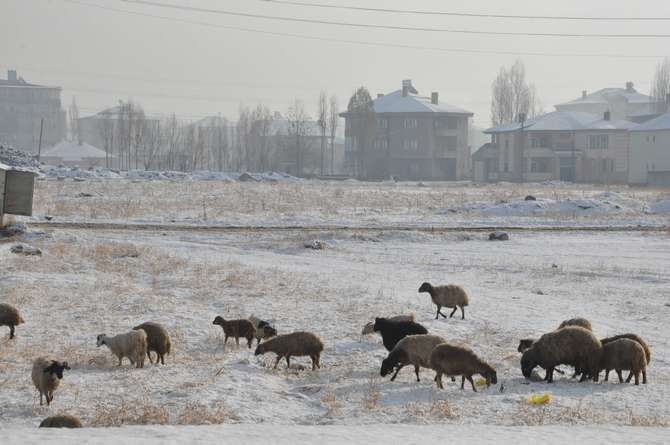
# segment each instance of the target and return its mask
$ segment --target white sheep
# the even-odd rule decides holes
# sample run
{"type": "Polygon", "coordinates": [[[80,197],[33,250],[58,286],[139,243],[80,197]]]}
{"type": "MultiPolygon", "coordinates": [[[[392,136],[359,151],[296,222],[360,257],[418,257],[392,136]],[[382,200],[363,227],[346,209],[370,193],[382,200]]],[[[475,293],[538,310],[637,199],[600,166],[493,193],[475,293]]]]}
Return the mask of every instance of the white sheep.
{"type": "Polygon", "coordinates": [[[394,381],[399,371],[405,366],[410,364],[414,365],[417,381],[420,381],[419,374],[420,367],[430,368],[430,359],[433,349],[438,345],[446,342],[445,338],[435,335],[424,335],[410,335],[400,340],[389,354],[387,358],[383,360],[380,374],[383,378],[395,369],[395,373],[390,380],[394,381]]]}
{"type": "Polygon", "coordinates": [[[106,345],[110,350],[119,360],[118,366],[121,366],[123,357],[127,357],[131,363],[136,365],[136,368],[143,368],[146,354],[147,354],[147,333],[142,329],[138,329],[122,334],[110,337],[105,334],[101,334],[97,336],[97,346],[106,345]]]}
{"type": "Polygon", "coordinates": [[[454,308],[450,315],[450,319],[460,306],[463,320],[465,318],[464,311],[464,307],[469,305],[469,299],[467,294],[463,288],[457,285],[450,285],[432,286],[429,282],[424,282],[420,287],[418,293],[425,292],[429,293],[433,302],[437,307],[436,320],[441,314],[444,318],[448,318],[441,311],[441,307],[454,308]]]}
{"type": "Polygon", "coordinates": [[[46,396],[47,405],[49,405],[53,399],[55,391],[59,385],[60,381],[63,377],[63,370],[70,370],[68,363],[50,359],[43,357],[39,357],[34,361],[31,374],[32,380],[40,395],[40,405],[43,405],[43,396],[46,396]]]}

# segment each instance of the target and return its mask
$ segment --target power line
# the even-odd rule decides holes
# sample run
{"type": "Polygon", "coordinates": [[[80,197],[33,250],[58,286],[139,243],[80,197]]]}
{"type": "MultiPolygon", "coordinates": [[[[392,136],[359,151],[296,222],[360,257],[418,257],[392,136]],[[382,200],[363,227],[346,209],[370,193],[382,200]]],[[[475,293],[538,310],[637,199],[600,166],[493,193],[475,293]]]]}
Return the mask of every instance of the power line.
{"type": "Polygon", "coordinates": [[[385,13],[403,14],[460,17],[504,19],[537,20],[558,20],[581,21],[670,21],[670,17],[632,17],[614,16],[610,17],[598,16],[556,16],[534,15],[513,15],[490,13],[480,13],[416,10],[406,10],[387,8],[359,7],[359,6],[338,5],[285,0],[261,0],[270,3],[320,8],[385,13]]]}
{"type": "Polygon", "coordinates": [[[246,32],[274,36],[287,37],[307,40],[387,48],[430,51],[457,54],[495,55],[516,56],[559,57],[589,58],[640,59],[657,59],[665,57],[664,55],[627,54],[615,53],[563,53],[491,50],[435,47],[416,45],[358,40],[331,38],[266,30],[219,24],[151,14],[88,3],[77,0],[61,0],[67,3],[130,15],[212,28],[246,32]]]}
{"type": "Polygon", "coordinates": [[[250,13],[218,9],[206,8],[169,4],[146,0],[118,0],[126,3],[137,4],[161,8],[185,11],[241,17],[281,21],[295,23],[303,23],[371,29],[399,31],[428,32],[479,35],[504,36],[547,37],[576,38],[631,38],[635,39],[646,38],[670,38],[670,34],[615,34],[569,33],[528,32],[506,31],[487,31],[467,29],[443,28],[411,27],[405,26],[347,22],[291,17],[287,17],[250,13]]]}

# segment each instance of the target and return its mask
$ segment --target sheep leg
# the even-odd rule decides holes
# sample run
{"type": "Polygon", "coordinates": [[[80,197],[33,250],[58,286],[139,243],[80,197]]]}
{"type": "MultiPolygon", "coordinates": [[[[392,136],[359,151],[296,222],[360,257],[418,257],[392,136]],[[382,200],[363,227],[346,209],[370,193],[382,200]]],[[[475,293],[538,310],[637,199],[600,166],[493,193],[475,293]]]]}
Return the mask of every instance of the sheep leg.
{"type": "Polygon", "coordinates": [[[312,370],[315,371],[317,367],[321,368],[320,367],[318,364],[318,357],[319,356],[315,355],[310,356],[310,357],[312,361],[312,370]]]}
{"type": "Polygon", "coordinates": [[[15,336],[15,329],[14,325],[11,325],[9,326],[10,330],[10,334],[9,339],[13,339],[15,336]]]}
{"type": "MultiPolygon", "coordinates": [[[[151,364],[152,363],[153,365],[153,362],[150,351],[148,349],[147,352],[147,356],[149,359],[151,364]]],[[[159,355],[157,352],[157,359],[156,363],[158,364],[159,355]]]]}
{"type": "Polygon", "coordinates": [[[434,379],[437,385],[438,389],[443,389],[442,377],[442,373],[438,372],[435,377],[435,379],[434,379]]]}
{"type": "Polygon", "coordinates": [[[248,344],[248,348],[251,349],[253,341],[253,337],[248,337],[247,340],[248,344]]]}
{"type": "Polygon", "coordinates": [[[467,380],[471,383],[472,388],[474,392],[477,392],[474,382],[471,375],[470,376],[466,376],[467,380]]]}
{"type": "Polygon", "coordinates": [[[404,366],[405,365],[398,365],[397,367],[396,365],[396,370],[394,374],[391,379],[391,381],[394,381],[397,376],[399,372],[404,366]]]}
{"type": "Polygon", "coordinates": [[[415,373],[417,378],[417,382],[420,382],[419,371],[420,371],[420,367],[417,365],[415,365],[415,373]]]}
{"type": "Polygon", "coordinates": [[[622,371],[619,369],[616,370],[619,379],[619,383],[624,383],[624,380],[622,376],[622,371]]]}
{"type": "Polygon", "coordinates": [[[118,364],[119,367],[122,366],[122,362],[123,356],[118,356],[119,363],[118,364]]]}
{"type": "Polygon", "coordinates": [[[464,390],[464,388],[465,376],[462,376],[462,379],[461,388],[459,389],[464,390]]]}
{"type": "Polygon", "coordinates": [[[286,355],[287,369],[290,369],[290,355],[286,355]]]}
{"type": "Polygon", "coordinates": [[[610,371],[611,370],[607,369],[605,371],[605,376],[604,381],[608,381],[608,379],[610,371]]]}
{"type": "Polygon", "coordinates": [[[554,369],[555,368],[551,367],[547,369],[547,376],[546,374],[547,383],[553,383],[553,375],[554,369]]]}
{"type": "Polygon", "coordinates": [[[436,320],[439,319],[439,315],[442,315],[443,315],[444,318],[444,315],[440,313],[442,312],[440,311],[441,307],[439,306],[437,306],[437,310],[435,318],[436,320]]]}
{"type": "Polygon", "coordinates": [[[321,368],[320,363],[320,354],[316,354],[316,364],[319,369],[321,368]]]}
{"type": "Polygon", "coordinates": [[[236,336],[235,339],[237,348],[239,348],[239,337],[236,336]]]}
{"type": "Polygon", "coordinates": [[[465,318],[464,310],[464,306],[461,306],[462,318],[463,321],[465,318]]]}
{"type": "Polygon", "coordinates": [[[634,375],[635,379],[635,384],[636,386],[639,385],[639,371],[635,371],[634,375]]]}
{"type": "Polygon", "coordinates": [[[277,369],[278,364],[282,357],[281,355],[277,355],[275,363],[273,369],[277,369]]]}
{"type": "Polygon", "coordinates": [[[40,393],[40,406],[43,406],[43,394],[41,390],[40,393]]]}
{"type": "Polygon", "coordinates": [[[160,355],[161,364],[163,365],[165,364],[164,361],[164,356],[165,355],[161,354],[160,355]]]}
{"type": "Polygon", "coordinates": [[[626,383],[630,383],[631,380],[633,376],[633,371],[630,371],[628,376],[626,380],[626,383]]]}
{"type": "Polygon", "coordinates": [[[642,383],[645,384],[647,384],[647,380],[646,369],[643,369],[642,372],[643,379],[642,383]]]}
{"type": "MultiPolygon", "coordinates": [[[[458,308],[457,306],[453,308],[453,310],[450,315],[449,318],[452,318],[455,312],[456,312],[458,308]]],[[[464,314],[463,317],[464,319],[464,314]]]]}

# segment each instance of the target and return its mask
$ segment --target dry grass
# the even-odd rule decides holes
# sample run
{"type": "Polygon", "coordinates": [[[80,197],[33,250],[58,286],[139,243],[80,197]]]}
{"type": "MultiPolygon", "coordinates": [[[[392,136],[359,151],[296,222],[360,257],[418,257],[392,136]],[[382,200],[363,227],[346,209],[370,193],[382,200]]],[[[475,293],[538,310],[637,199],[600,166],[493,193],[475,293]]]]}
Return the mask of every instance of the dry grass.
{"type": "Polygon", "coordinates": [[[379,405],[381,396],[379,386],[379,378],[376,373],[371,373],[368,378],[368,382],[365,393],[363,399],[363,405],[366,410],[375,410],[379,408],[379,405]]]}
{"type": "Polygon", "coordinates": [[[455,412],[447,400],[443,399],[437,399],[433,393],[431,402],[428,404],[418,402],[414,403],[410,403],[406,405],[406,409],[410,416],[415,420],[431,421],[432,420],[454,420],[460,418],[460,415],[455,412]]]}
{"type": "Polygon", "coordinates": [[[341,402],[339,401],[334,393],[330,387],[326,387],[323,394],[321,398],[321,403],[326,406],[327,410],[323,417],[333,417],[340,413],[342,406],[341,402]]]}
{"type": "Polygon", "coordinates": [[[201,403],[191,401],[187,403],[177,417],[175,423],[181,425],[210,425],[223,423],[237,420],[237,417],[233,415],[229,408],[224,405],[216,407],[210,410],[207,406],[201,403]]]}
{"type": "Polygon", "coordinates": [[[121,399],[120,403],[115,405],[107,403],[98,404],[94,409],[93,419],[89,422],[91,426],[100,427],[104,427],[128,425],[164,425],[169,423],[170,416],[167,408],[153,404],[149,401],[129,400],[121,399]]]}

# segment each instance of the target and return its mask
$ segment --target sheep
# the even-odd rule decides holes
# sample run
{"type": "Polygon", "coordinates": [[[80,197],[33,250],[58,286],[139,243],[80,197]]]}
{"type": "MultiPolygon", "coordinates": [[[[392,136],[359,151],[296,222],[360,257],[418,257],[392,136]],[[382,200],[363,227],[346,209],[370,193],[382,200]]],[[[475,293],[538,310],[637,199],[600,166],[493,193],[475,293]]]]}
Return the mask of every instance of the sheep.
{"type": "Polygon", "coordinates": [[[219,325],[223,329],[225,337],[224,342],[224,347],[229,337],[234,337],[238,347],[239,345],[239,338],[242,337],[247,339],[249,349],[251,348],[253,340],[256,334],[256,330],[251,321],[245,319],[233,320],[225,320],[220,316],[216,316],[213,322],[214,325],[219,325]]]}
{"type": "Polygon", "coordinates": [[[429,282],[424,282],[420,287],[418,293],[425,292],[429,293],[434,304],[436,304],[437,308],[435,319],[438,319],[440,314],[444,318],[448,318],[441,311],[441,307],[454,308],[449,317],[450,319],[454,314],[459,307],[462,313],[462,319],[465,319],[464,309],[469,303],[469,299],[467,294],[463,288],[457,285],[452,285],[432,286],[429,282]]]}
{"type": "MultiPolygon", "coordinates": [[[[643,379],[643,384],[647,383],[646,367],[647,363],[645,350],[641,344],[634,340],[626,338],[622,338],[608,342],[603,346],[600,368],[605,371],[605,380],[607,382],[610,370],[615,369],[619,378],[620,383],[623,383],[622,370],[630,370],[630,374],[635,376],[635,385],[639,385],[639,374],[642,373],[643,379]]],[[[628,383],[631,377],[626,382],[628,383]]]]}
{"type": "Polygon", "coordinates": [[[601,342],[589,331],[579,326],[569,326],[543,335],[524,352],[521,358],[521,366],[524,377],[530,378],[533,369],[538,365],[547,370],[545,380],[552,384],[554,368],[560,364],[573,365],[578,372],[584,372],[580,381],[586,380],[587,374],[593,377],[594,381],[598,381],[599,364],[602,351],[601,342]]]}
{"type": "Polygon", "coordinates": [[[43,406],[43,395],[46,399],[47,404],[49,406],[54,397],[54,392],[58,387],[63,376],[63,370],[71,370],[66,361],[61,362],[56,360],[49,359],[45,357],[39,357],[34,361],[31,374],[32,380],[40,395],[40,405],[43,406]]]}
{"type": "Polygon", "coordinates": [[[436,372],[435,381],[439,389],[443,389],[442,374],[452,377],[460,375],[462,377],[461,386],[462,391],[464,388],[464,383],[466,379],[471,383],[473,391],[477,392],[472,375],[479,374],[485,378],[487,387],[493,384],[497,384],[497,374],[494,368],[484,361],[479,358],[473,351],[468,348],[460,346],[456,346],[446,343],[437,346],[432,350],[430,358],[430,365],[436,372]]]}
{"type": "MultiPolygon", "coordinates": [[[[601,340],[603,347],[608,343],[621,339],[625,338],[636,341],[641,345],[644,350],[645,354],[646,364],[648,366],[651,359],[651,355],[649,347],[643,339],[637,335],[632,333],[628,333],[602,339],[601,340]]],[[[631,371],[626,379],[626,383],[629,383],[634,373],[631,371]]]]}
{"type": "Polygon", "coordinates": [[[576,318],[565,320],[559,325],[558,329],[561,329],[565,327],[572,326],[578,326],[592,332],[592,327],[590,321],[584,318],[580,317],[576,318]]]}
{"type": "Polygon", "coordinates": [[[395,367],[395,372],[390,381],[394,381],[401,369],[405,366],[410,364],[414,365],[417,382],[420,382],[419,372],[421,367],[430,368],[430,359],[433,348],[439,344],[447,342],[444,338],[436,335],[411,335],[400,340],[382,363],[380,374],[383,377],[391,373],[395,367]]]}
{"type": "Polygon", "coordinates": [[[25,323],[19,312],[16,308],[8,304],[0,303],[0,326],[8,326],[10,329],[10,334],[9,339],[13,339],[15,336],[15,326],[25,323]]]}
{"type": "Polygon", "coordinates": [[[147,349],[146,354],[152,364],[153,362],[150,352],[155,351],[157,355],[157,359],[156,364],[160,363],[164,365],[164,356],[165,354],[169,355],[171,351],[171,338],[168,332],[161,324],[153,322],[145,322],[133,328],[133,330],[144,330],[147,336],[147,349]]]}
{"type": "Polygon", "coordinates": [[[373,330],[381,333],[384,346],[388,351],[392,351],[398,342],[408,335],[428,334],[428,330],[423,326],[415,322],[407,321],[393,321],[383,318],[376,318],[374,323],[373,330]]]}
{"type": "Polygon", "coordinates": [[[277,335],[276,329],[268,322],[257,318],[252,314],[249,318],[255,329],[255,336],[257,340],[257,345],[260,344],[262,339],[268,339],[273,337],[277,335]]]}
{"type": "MultiPolygon", "coordinates": [[[[408,321],[412,322],[416,321],[414,313],[409,315],[398,315],[386,318],[387,320],[394,321],[408,321]]],[[[361,335],[371,335],[374,331],[374,322],[368,322],[363,328],[361,335]]]]}
{"type": "Polygon", "coordinates": [[[118,366],[121,366],[123,357],[127,357],[132,364],[136,365],[136,368],[144,368],[145,355],[147,354],[147,333],[142,329],[138,329],[122,334],[110,337],[105,334],[101,334],[97,336],[97,346],[106,345],[110,350],[119,360],[118,366]]]}
{"type": "Polygon", "coordinates": [[[53,428],[82,428],[83,426],[80,420],[72,415],[62,414],[45,418],[39,425],[40,428],[44,427],[53,428]]]}
{"type": "Polygon", "coordinates": [[[320,367],[320,355],[324,348],[323,343],[319,337],[312,333],[299,331],[293,333],[276,336],[258,345],[255,351],[254,355],[259,355],[274,351],[277,355],[274,367],[276,369],[281,358],[285,358],[287,363],[287,369],[290,368],[290,356],[309,356],[312,361],[312,369],[313,371],[320,367]]]}

